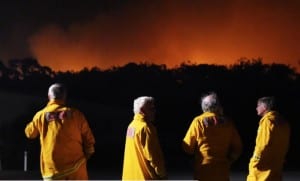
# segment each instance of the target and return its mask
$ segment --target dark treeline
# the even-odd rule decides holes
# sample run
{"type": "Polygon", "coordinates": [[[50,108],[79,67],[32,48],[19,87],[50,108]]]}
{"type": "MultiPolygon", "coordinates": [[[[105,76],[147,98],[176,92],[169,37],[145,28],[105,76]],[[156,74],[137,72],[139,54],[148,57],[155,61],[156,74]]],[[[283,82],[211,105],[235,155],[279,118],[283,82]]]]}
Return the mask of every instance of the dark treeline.
{"type": "MultiPolygon", "coordinates": [[[[299,73],[289,66],[281,64],[263,64],[261,59],[241,59],[236,64],[229,66],[184,63],[175,68],[169,69],[164,65],[159,65],[147,63],[129,63],[124,66],[103,70],[96,67],[89,69],[85,68],[77,72],[68,71],[64,72],[55,72],[51,68],[40,65],[37,60],[29,58],[22,60],[12,60],[6,65],[0,61],[0,81],[1,91],[23,95],[31,96],[30,106],[26,108],[26,113],[17,116],[16,120],[11,120],[9,124],[1,123],[1,136],[2,166],[13,169],[22,168],[23,149],[29,151],[29,169],[39,169],[39,139],[32,141],[26,139],[24,133],[24,127],[32,118],[36,111],[40,109],[46,104],[48,86],[55,82],[64,82],[69,88],[69,103],[78,108],[85,114],[94,132],[96,139],[96,153],[89,163],[90,169],[114,169],[121,172],[126,128],[132,117],[132,101],[138,96],[148,95],[156,97],[157,115],[157,126],[163,150],[165,154],[168,169],[183,169],[190,168],[191,162],[181,149],[181,142],[189,125],[194,117],[202,112],[199,102],[202,95],[210,91],[216,91],[220,97],[226,114],[234,120],[243,140],[244,150],[240,159],[233,165],[234,169],[247,170],[248,162],[253,150],[259,118],[256,114],[256,100],[262,96],[276,96],[279,110],[290,122],[292,126],[291,146],[285,167],[287,169],[295,169],[299,161],[297,145],[296,141],[300,136],[297,112],[300,106],[299,101],[299,73]]],[[[14,115],[15,110],[2,110],[2,114],[9,112],[14,115]]]]}

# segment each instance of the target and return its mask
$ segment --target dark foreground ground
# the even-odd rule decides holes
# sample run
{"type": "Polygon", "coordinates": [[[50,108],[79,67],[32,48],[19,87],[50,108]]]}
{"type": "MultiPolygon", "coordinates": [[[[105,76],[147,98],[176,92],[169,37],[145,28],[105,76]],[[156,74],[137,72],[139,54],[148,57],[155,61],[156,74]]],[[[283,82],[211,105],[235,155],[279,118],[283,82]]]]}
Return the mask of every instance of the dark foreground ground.
{"type": "MultiPolygon", "coordinates": [[[[41,180],[41,177],[39,171],[26,171],[28,172],[20,171],[15,171],[11,170],[9,171],[0,171],[0,179],[3,180],[41,180]]],[[[120,173],[116,173],[109,171],[101,171],[97,172],[93,171],[95,172],[90,172],[90,180],[120,180],[120,173]]],[[[169,172],[169,180],[192,180],[191,173],[187,172],[172,171],[174,172],[169,172]]],[[[284,172],[284,176],[283,181],[300,181],[300,172],[296,171],[287,171],[289,172],[284,172]]],[[[231,181],[245,181],[246,179],[246,173],[242,172],[233,172],[231,175],[231,181]]]]}

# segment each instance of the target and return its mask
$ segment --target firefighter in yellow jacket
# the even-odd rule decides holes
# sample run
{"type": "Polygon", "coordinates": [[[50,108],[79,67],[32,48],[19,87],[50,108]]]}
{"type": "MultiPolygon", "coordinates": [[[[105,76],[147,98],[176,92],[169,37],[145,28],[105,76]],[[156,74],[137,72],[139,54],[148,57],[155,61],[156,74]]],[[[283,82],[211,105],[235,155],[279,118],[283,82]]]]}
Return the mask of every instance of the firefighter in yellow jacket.
{"type": "Polygon", "coordinates": [[[88,180],[88,175],[86,165],[86,161],[94,152],[94,148],[95,140],[87,121],[82,113],[77,109],[68,107],[65,105],[66,95],[66,89],[64,85],[56,83],[49,87],[48,94],[49,101],[45,108],[36,113],[31,122],[26,125],[25,132],[26,136],[31,139],[35,138],[39,136],[41,148],[40,159],[40,167],[42,176],[44,180],[55,180],[59,179],[62,180],[66,179],[79,180],[88,180]]]}
{"type": "Polygon", "coordinates": [[[257,133],[256,142],[253,155],[250,160],[249,167],[249,173],[247,177],[247,181],[282,181],[282,171],[284,162],[288,149],[289,145],[290,133],[290,128],[289,124],[275,109],[275,102],[274,97],[263,97],[258,99],[257,106],[256,110],[258,115],[262,117],[259,122],[257,133]]]}
{"type": "Polygon", "coordinates": [[[228,181],[230,177],[230,164],[239,157],[242,151],[242,143],[239,134],[231,120],[223,116],[223,111],[218,99],[217,94],[212,92],[202,97],[201,102],[201,106],[204,113],[194,118],[183,140],[183,144],[182,145],[185,152],[194,155],[194,179],[204,181],[228,181]]]}
{"type": "Polygon", "coordinates": [[[161,150],[157,133],[156,129],[152,123],[154,120],[155,116],[154,97],[143,96],[134,100],[134,117],[132,121],[127,128],[126,139],[124,154],[122,180],[151,180],[166,179],[166,173],[163,154],[161,150]]]}

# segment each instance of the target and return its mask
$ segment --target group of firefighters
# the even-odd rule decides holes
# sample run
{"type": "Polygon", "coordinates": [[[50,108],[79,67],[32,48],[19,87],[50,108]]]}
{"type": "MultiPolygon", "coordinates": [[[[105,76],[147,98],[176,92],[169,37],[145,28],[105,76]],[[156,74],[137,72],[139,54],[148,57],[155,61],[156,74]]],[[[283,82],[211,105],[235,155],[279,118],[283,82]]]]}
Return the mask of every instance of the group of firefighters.
{"type": "MultiPolygon", "coordinates": [[[[68,107],[66,103],[67,91],[65,86],[59,83],[55,83],[50,86],[48,90],[49,103],[44,108],[36,113],[31,122],[26,125],[25,132],[26,136],[33,139],[39,137],[41,146],[40,161],[41,174],[44,180],[88,180],[87,161],[95,151],[94,149],[95,139],[87,121],[83,114],[77,109],[72,107],[68,107]]],[[[233,162],[238,159],[242,152],[242,142],[239,134],[232,120],[231,120],[224,115],[222,107],[216,93],[211,92],[201,98],[201,106],[203,113],[193,119],[182,141],[182,148],[186,153],[194,155],[194,173],[193,177],[195,180],[226,181],[230,180],[230,167],[233,162]]],[[[156,180],[168,179],[163,153],[161,149],[156,129],[153,123],[155,119],[155,98],[148,96],[142,96],[135,99],[133,103],[133,108],[134,116],[127,129],[123,163],[122,180],[156,180]]],[[[267,180],[278,181],[282,180],[282,173],[284,161],[289,147],[290,131],[289,123],[275,110],[275,102],[273,97],[263,97],[258,99],[256,109],[258,115],[262,117],[259,123],[254,151],[249,163],[249,172],[246,179],[248,181],[265,181],[267,180]]]]}

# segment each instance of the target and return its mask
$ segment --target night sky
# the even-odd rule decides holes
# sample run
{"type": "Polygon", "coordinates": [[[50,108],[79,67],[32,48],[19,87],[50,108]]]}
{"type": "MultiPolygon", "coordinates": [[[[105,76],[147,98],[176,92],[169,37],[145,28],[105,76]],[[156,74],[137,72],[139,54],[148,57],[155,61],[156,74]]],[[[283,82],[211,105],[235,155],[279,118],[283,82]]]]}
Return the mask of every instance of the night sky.
{"type": "Polygon", "coordinates": [[[223,64],[228,65],[236,63],[238,59],[243,57],[251,59],[262,58],[265,63],[281,63],[290,65],[300,71],[300,10],[300,1],[296,0],[248,0],[212,0],[208,1],[200,0],[154,0],[150,1],[142,0],[125,0],[73,1],[57,0],[46,1],[32,0],[9,0],[0,2],[0,60],[5,62],[10,59],[32,57],[37,58],[41,65],[49,66],[55,70],[79,70],[85,67],[91,68],[95,66],[105,69],[114,66],[121,66],[129,62],[150,62],[160,64],[165,64],[169,67],[173,67],[185,62],[212,64],[223,64]]]}

